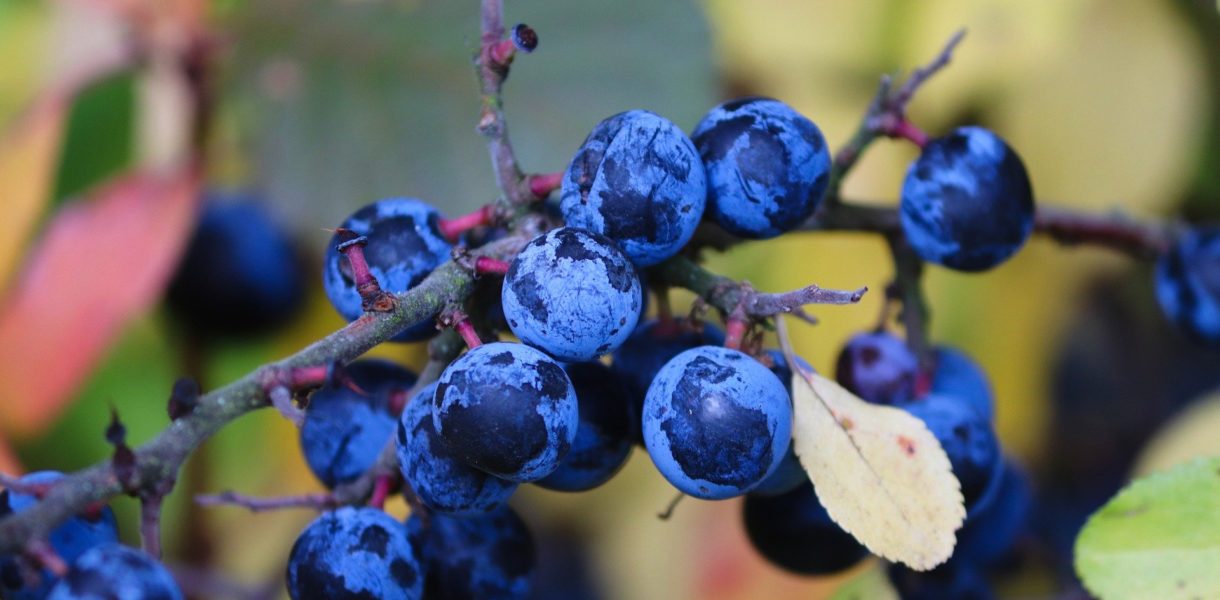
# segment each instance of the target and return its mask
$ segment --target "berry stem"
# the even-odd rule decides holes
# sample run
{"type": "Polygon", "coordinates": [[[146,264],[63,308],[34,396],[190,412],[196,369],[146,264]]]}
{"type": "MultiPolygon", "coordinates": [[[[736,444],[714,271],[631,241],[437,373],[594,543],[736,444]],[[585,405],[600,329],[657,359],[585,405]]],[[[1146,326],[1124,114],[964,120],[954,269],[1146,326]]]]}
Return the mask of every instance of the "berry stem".
{"type": "Polygon", "coordinates": [[[489,204],[481,207],[471,213],[450,219],[441,219],[438,224],[439,231],[451,242],[456,242],[462,233],[478,227],[491,225],[494,221],[495,206],[489,204]]]}
{"type": "Polygon", "coordinates": [[[401,389],[390,392],[387,404],[388,409],[391,415],[397,416],[401,415],[411,398],[411,390],[407,389],[401,389]]]}
{"type": "Polygon", "coordinates": [[[464,340],[468,348],[473,349],[482,345],[482,342],[477,333],[471,321],[467,318],[462,318],[454,323],[454,327],[464,340]]]}
{"type": "Polygon", "coordinates": [[[904,139],[914,144],[922,149],[928,144],[928,135],[918,127],[908,120],[904,118],[893,125],[893,126],[886,134],[890,137],[904,139]]]}
{"type": "Polygon", "coordinates": [[[745,316],[744,309],[739,310],[735,310],[726,323],[724,346],[729,349],[740,350],[746,333],[748,328],[748,321],[745,316]]]}
{"type": "Polygon", "coordinates": [[[25,554],[39,565],[49,571],[58,578],[64,577],[68,571],[68,566],[64,560],[47,541],[40,539],[28,541],[25,548],[25,554]]]}
{"type": "Polygon", "coordinates": [[[269,391],[268,396],[271,404],[287,419],[299,428],[303,425],[304,419],[304,412],[292,402],[292,393],[287,387],[281,386],[276,386],[269,391]]]}
{"type": "Polygon", "coordinates": [[[321,511],[337,507],[339,503],[331,493],[310,494],[295,496],[264,498],[249,496],[230,491],[226,491],[219,494],[211,495],[197,495],[193,501],[198,505],[207,507],[222,506],[235,506],[245,508],[254,513],[289,508],[308,508],[321,511]]]}
{"type": "Polygon", "coordinates": [[[392,490],[394,484],[394,480],[393,476],[386,474],[378,476],[375,480],[373,490],[369,502],[369,506],[380,509],[384,509],[385,503],[392,490]]]}
{"type": "Polygon", "coordinates": [[[393,296],[382,290],[376,278],[371,272],[362,250],[367,244],[367,238],[358,235],[352,231],[340,228],[336,233],[341,240],[336,249],[348,259],[352,272],[353,280],[362,301],[362,309],[367,312],[388,312],[393,310],[395,302],[393,296]]]}
{"type": "Polygon", "coordinates": [[[488,49],[488,54],[492,61],[497,64],[503,66],[508,66],[511,62],[516,52],[516,46],[512,40],[505,39],[494,44],[488,49]]]}
{"type": "Polygon", "coordinates": [[[509,262],[486,256],[480,256],[475,259],[475,272],[476,276],[489,275],[498,275],[502,276],[506,274],[511,266],[509,262]]]}
{"type": "Polygon", "coordinates": [[[141,543],[144,551],[156,559],[160,559],[162,554],[160,521],[163,496],[156,494],[145,494],[141,496],[140,516],[141,514],[140,529],[141,543]]]}
{"type": "Polygon", "coordinates": [[[562,184],[563,172],[555,172],[544,174],[535,174],[528,177],[528,184],[531,192],[537,199],[544,199],[554,191],[560,188],[562,184]]]}

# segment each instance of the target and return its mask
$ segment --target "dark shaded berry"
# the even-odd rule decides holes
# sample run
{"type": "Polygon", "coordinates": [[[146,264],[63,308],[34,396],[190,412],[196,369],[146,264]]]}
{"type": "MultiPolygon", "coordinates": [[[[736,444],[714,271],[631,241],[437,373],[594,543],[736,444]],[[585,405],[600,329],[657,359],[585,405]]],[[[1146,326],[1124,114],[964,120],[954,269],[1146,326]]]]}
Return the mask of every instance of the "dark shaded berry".
{"type": "Polygon", "coordinates": [[[304,265],[286,230],[273,219],[256,197],[245,195],[225,195],[213,193],[205,197],[196,228],[167,291],[166,300],[171,312],[195,334],[203,337],[255,335],[271,331],[288,322],[303,305],[305,294],[304,265]]]}
{"type": "Polygon", "coordinates": [[[50,600],[181,600],[183,596],[176,582],[165,567],[145,552],[115,543],[109,543],[92,548],[74,561],[66,575],[55,586],[46,598],[50,600]]]}
{"type": "Polygon", "coordinates": [[[1002,463],[999,443],[990,421],[985,418],[967,401],[955,396],[934,393],[902,406],[904,410],[921,419],[937,439],[949,458],[954,473],[961,485],[968,517],[984,507],[991,500],[1002,469],[1002,463]]]}
{"type": "Polygon", "coordinates": [[[994,421],[994,395],[988,377],[979,365],[960,350],[943,346],[935,349],[935,367],[931,383],[931,392],[955,396],[971,405],[988,421],[994,421]]]}
{"type": "Polygon", "coordinates": [[[594,128],[577,151],[564,176],[561,193],[561,208],[567,225],[597,232],[616,242],[633,263],[641,267],[654,265],[676,254],[691,238],[703,214],[707,193],[705,171],[694,146],[682,131],[671,122],[649,111],[633,110],[608,117],[594,128]]]}
{"type": "Polygon", "coordinates": [[[1155,290],[1157,299],[1164,314],[1183,331],[1198,342],[1211,345],[1220,345],[1220,228],[1190,229],[1158,260],[1155,273],[1155,290]]]}
{"type": "Polygon", "coordinates": [[[411,515],[407,522],[412,542],[418,548],[426,571],[425,597],[431,600],[523,599],[529,597],[536,560],[534,541],[524,522],[506,505],[490,513],[470,518],[458,518],[433,514],[425,525],[416,514],[411,515]]]}
{"type": "Polygon", "coordinates": [[[344,507],[321,515],[304,530],[293,545],[287,566],[287,587],[292,600],[375,600],[385,598],[418,599],[423,597],[424,575],[419,555],[408,538],[407,527],[379,509],[344,507]]]}
{"type": "Polygon", "coordinates": [[[892,564],[889,568],[889,577],[903,600],[989,600],[996,597],[982,571],[973,564],[951,561],[930,571],[921,572],[909,569],[899,564],[892,564]]]}
{"type": "Polygon", "coordinates": [[[513,332],[525,343],[540,349],[561,360],[583,362],[592,360],[619,347],[627,338],[638,322],[643,304],[643,294],[638,275],[629,260],[605,237],[580,229],[564,226],[533,239],[513,260],[504,281],[502,299],[504,316],[513,332]]]}
{"type": "Polygon", "coordinates": [[[476,347],[452,363],[441,375],[432,406],[434,424],[439,436],[454,456],[486,472],[518,482],[536,481],[550,474],[568,452],[575,437],[579,420],[578,404],[572,384],[560,365],[537,350],[521,344],[497,342],[476,347]]]}
{"type": "Polygon", "coordinates": [[[708,186],[708,214],[724,229],[736,235],[754,239],[772,238],[801,224],[814,213],[829,183],[831,161],[825,140],[816,125],[783,102],[768,98],[745,98],[724,103],[712,109],[695,128],[692,137],[707,170],[708,186]]]}
{"type": "Polygon", "coordinates": [[[837,360],[836,379],[845,388],[868,402],[891,405],[903,404],[916,398],[916,380],[918,372],[918,359],[901,339],[887,332],[871,332],[854,335],[845,345],[837,360]]]}
{"type": "Polygon", "coordinates": [[[362,359],[345,366],[345,374],[365,393],[360,393],[341,383],[318,390],[311,396],[299,437],[301,447],[311,471],[329,488],[356,479],[370,468],[394,431],[397,418],[389,412],[390,394],[410,389],[417,377],[408,370],[389,361],[378,359],[362,359]]]}
{"type": "Polygon", "coordinates": [[[716,346],[702,346],[681,353],[663,367],[648,390],[643,411],[643,437],[650,456],[663,476],[682,492],[702,499],[722,499],[746,493],[758,485],[777,468],[791,441],[792,410],[788,395],[779,379],[758,361],[739,351],[716,346]]]}
{"type": "MultiPolygon", "coordinates": [[[[775,496],[789,492],[808,481],[808,477],[795,452],[793,441],[789,446],[777,468],[766,479],[749,493],[755,496],[775,496]]],[[[791,397],[793,375],[792,370],[788,367],[786,359],[781,351],[775,349],[766,351],[772,362],[770,369],[784,384],[786,389],[791,397]]],[[[801,368],[810,373],[815,372],[812,366],[798,356],[797,361],[801,368]]]]}
{"type": "Polygon", "coordinates": [[[518,487],[517,483],[499,478],[470,466],[453,455],[438,437],[432,418],[432,406],[437,382],[422,389],[408,404],[401,418],[396,439],[398,461],[406,483],[425,506],[434,511],[461,516],[477,515],[491,511],[503,505],[518,487]]]}
{"type": "Polygon", "coordinates": [[[1012,550],[1019,539],[1028,529],[1033,501],[1033,492],[1029,476],[1015,460],[1006,457],[993,497],[989,503],[970,517],[958,534],[958,543],[953,556],[953,561],[963,561],[982,566],[990,566],[999,562],[1012,550]]]}
{"type": "Polygon", "coordinates": [[[624,466],[631,453],[633,427],[625,389],[617,376],[607,367],[599,363],[575,363],[563,366],[574,387],[579,406],[580,422],[571,449],[554,472],[535,483],[541,487],[562,491],[582,491],[594,488],[606,482],[624,466]]]}
{"type": "Polygon", "coordinates": [[[931,140],[908,170],[902,189],[900,212],[902,227],[908,241],[922,259],[962,271],[982,271],[994,267],[1012,256],[1027,240],[1033,229],[1034,204],[1031,186],[1024,166],[1018,155],[998,135],[979,127],[961,127],[944,137],[931,140]]]}
{"type": "MultiPolygon", "coordinates": [[[[388,198],[365,206],[346,219],[339,227],[368,238],[363,252],[371,273],[375,276],[382,290],[395,293],[407,291],[418,284],[438,266],[450,258],[451,246],[439,229],[440,214],[435,208],[415,198],[388,198]]],[[[363,315],[362,301],[354,280],[349,261],[336,248],[341,241],[337,233],[327,246],[323,276],[325,291],[332,304],[345,319],[352,321],[363,315]]],[[[427,318],[409,328],[394,338],[395,341],[418,341],[432,336],[436,330],[431,318],[427,318]]]]}
{"type": "Polygon", "coordinates": [[[805,575],[822,575],[835,573],[853,566],[868,555],[867,550],[832,520],[817,498],[812,483],[806,480],[804,484],[786,493],[770,497],[748,495],[743,504],[743,516],[746,533],[755,549],[771,563],[794,573],[805,575]]]}

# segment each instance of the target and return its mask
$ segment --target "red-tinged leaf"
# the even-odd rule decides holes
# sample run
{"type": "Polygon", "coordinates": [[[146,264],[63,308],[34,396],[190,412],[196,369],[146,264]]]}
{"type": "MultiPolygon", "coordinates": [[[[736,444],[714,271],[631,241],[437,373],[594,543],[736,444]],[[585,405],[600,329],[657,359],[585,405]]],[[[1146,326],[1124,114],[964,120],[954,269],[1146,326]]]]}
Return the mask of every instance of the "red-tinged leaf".
{"type": "Polygon", "coordinates": [[[54,420],[126,323],[156,303],[189,235],[198,191],[197,177],[185,171],[174,176],[139,174],[126,177],[99,190],[91,199],[66,205],[48,226],[23,271],[0,306],[0,399],[0,423],[9,433],[35,434],[54,420]]]}
{"type": "Polygon", "coordinates": [[[4,289],[38,220],[50,196],[61,147],[67,104],[62,98],[53,96],[36,106],[0,136],[0,188],[3,192],[3,216],[0,220],[0,290],[4,289]]]}

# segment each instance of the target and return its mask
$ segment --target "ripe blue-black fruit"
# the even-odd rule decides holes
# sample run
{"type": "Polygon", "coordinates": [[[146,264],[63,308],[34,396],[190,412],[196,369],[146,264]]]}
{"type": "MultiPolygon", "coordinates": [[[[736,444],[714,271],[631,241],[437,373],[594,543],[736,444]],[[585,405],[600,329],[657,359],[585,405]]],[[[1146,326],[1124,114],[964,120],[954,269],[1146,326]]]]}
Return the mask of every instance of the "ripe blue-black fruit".
{"type": "Polygon", "coordinates": [[[438,437],[433,421],[431,409],[437,384],[433,383],[421,390],[408,404],[401,417],[396,438],[398,461],[406,483],[424,505],[436,512],[461,516],[478,515],[492,510],[504,504],[515,491],[518,484],[478,470],[455,457],[438,437]]]}
{"type": "Polygon", "coordinates": [[[300,432],[300,444],[311,471],[329,488],[354,480],[370,468],[394,431],[396,419],[389,411],[390,394],[407,390],[416,382],[416,376],[408,370],[389,361],[377,359],[362,359],[349,364],[345,369],[346,374],[364,394],[360,393],[343,384],[318,390],[311,397],[300,432]]]}
{"type": "Polygon", "coordinates": [[[1029,521],[1033,499],[1033,492],[1028,475],[1016,461],[1007,457],[1003,463],[999,481],[991,501],[968,520],[958,534],[958,541],[953,560],[967,561],[982,566],[989,566],[1001,561],[1026,531],[1029,521]]]}
{"type": "MultiPolygon", "coordinates": [[[[794,443],[790,443],[779,465],[766,479],[749,493],[755,496],[775,496],[789,492],[808,481],[808,477],[795,452],[794,443]]],[[[772,362],[770,369],[784,385],[790,397],[792,393],[792,386],[793,372],[788,366],[786,358],[781,351],[775,349],[766,351],[772,362]]],[[[802,369],[808,372],[814,372],[812,366],[798,356],[797,360],[802,369]]]]}
{"type": "Polygon", "coordinates": [[[1189,230],[1158,260],[1155,273],[1155,289],[1157,299],[1165,315],[1194,340],[1211,345],[1220,345],[1220,228],[1202,228],[1189,230]]]}
{"type": "Polygon", "coordinates": [[[935,349],[935,367],[931,382],[931,392],[955,396],[969,403],[989,422],[994,420],[994,395],[987,376],[980,366],[959,349],[942,346],[935,349]]]}
{"type": "Polygon", "coordinates": [[[748,495],[742,507],[746,533],[755,549],[770,562],[791,572],[806,575],[821,575],[834,573],[847,569],[867,556],[867,550],[849,534],[833,522],[817,498],[812,483],[806,480],[804,484],[786,493],[770,497],[748,495]]]}
{"type": "MultiPolygon", "coordinates": [[[[339,227],[367,237],[367,246],[362,249],[369,268],[383,290],[390,292],[404,292],[415,286],[450,256],[451,246],[439,229],[440,214],[435,208],[415,198],[391,198],[379,200],[360,209],[346,219],[339,227]]],[[[352,322],[363,314],[361,298],[357,290],[349,262],[336,248],[341,241],[336,233],[326,250],[323,278],[325,290],[332,304],[344,318],[352,322]]],[[[436,332],[432,320],[428,318],[412,326],[394,338],[395,341],[415,341],[428,338],[436,332]]]]}
{"type": "Polygon", "coordinates": [[[626,388],[632,411],[633,436],[642,443],[639,432],[645,396],[656,375],[665,364],[683,351],[700,346],[718,346],[724,344],[724,334],[718,327],[702,321],[691,323],[683,319],[664,322],[653,319],[641,323],[612,356],[612,367],[626,388]]]}
{"type": "Polygon", "coordinates": [[[785,103],[769,98],[745,98],[724,103],[712,109],[695,128],[692,137],[707,170],[708,186],[708,212],[722,228],[736,235],[756,239],[773,238],[801,224],[813,214],[828,186],[831,162],[826,143],[818,127],[785,103]]]}
{"type": "Polygon", "coordinates": [[[703,214],[707,193],[705,171],[694,146],[684,133],[670,121],[648,111],[632,110],[606,118],[592,130],[575,155],[562,180],[561,207],[567,225],[595,231],[615,241],[638,267],[656,264],[676,254],[691,238],[703,214]]]}
{"type": "Polygon", "coordinates": [[[302,261],[287,232],[253,196],[210,194],[205,197],[195,231],[167,291],[167,305],[177,318],[197,336],[252,335],[267,332],[287,323],[303,304],[305,287],[302,261]]]}
{"type": "Polygon", "coordinates": [[[842,350],[837,360],[836,379],[845,388],[868,402],[891,405],[903,404],[916,398],[916,380],[918,372],[918,360],[902,340],[890,333],[882,331],[857,334],[850,339],[842,350]]]}
{"type": "Polygon", "coordinates": [[[954,473],[960,483],[969,517],[986,506],[994,496],[994,488],[1002,469],[1002,463],[999,443],[989,420],[980,414],[969,402],[957,396],[933,393],[901,406],[908,412],[924,421],[930,431],[937,439],[949,458],[954,473]]]}
{"type": "Polygon", "coordinates": [[[743,494],[754,488],[778,467],[791,441],[792,409],[788,394],[779,379],[758,361],[739,351],[721,347],[703,346],[683,352],[667,363],[656,376],[646,396],[643,418],[643,437],[650,456],[662,475],[681,492],[703,499],[722,499],[743,494]]]}
{"type": "Polygon", "coordinates": [[[116,542],[94,547],[74,561],[67,573],[51,591],[46,600],[181,600],[183,596],[177,584],[167,569],[147,553],[121,545],[116,542]]]}
{"type": "Polygon", "coordinates": [[[476,347],[450,364],[441,375],[432,404],[433,422],[439,436],[454,456],[486,472],[518,482],[536,481],[552,473],[571,447],[579,423],[579,410],[573,386],[560,365],[539,351],[521,344],[497,342],[476,347]]]}
{"type": "Polygon", "coordinates": [[[318,516],[300,535],[292,547],[287,568],[287,587],[292,600],[362,600],[374,598],[420,599],[423,594],[424,576],[419,555],[408,538],[407,527],[379,509],[364,507],[344,507],[318,516]]]}
{"type": "Polygon", "coordinates": [[[949,562],[930,571],[915,571],[896,563],[891,565],[888,570],[888,576],[903,600],[989,600],[996,597],[983,572],[975,564],[950,560],[949,562]]]}
{"type": "Polygon", "coordinates": [[[916,252],[925,260],[963,271],[980,271],[992,268],[1010,257],[1023,245],[1033,230],[1034,204],[1031,186],[1024,166],[1018,155],[998,135],[979,127],[961,127],[944,137],[931,140],[908,170],[902,189],[900,212],[902,227],[907,239],[916,252]]]}
{"type": "Polygon", "coordinates": [[[431,515],[426,525],[415,513],[408,518],[407,525],[412,542],[420,551],[426,574],[425,597],[430,600],[522,599],[529,597],[536,560],[534,541],[524,522],[506,505],[490,513],[470,518],[456,518],[443,515],[431,515]]]}
{"type": "MultiPolygon", "coordinates": [[[[105,506],[95,518],[80,516],[71,517],[51,531],[48,540],[55,552],[69,564],[94,547],[118,542],[117,527],[113,511],[105,506]]],[[[0,597],[12,600],[37,600],[45,597],[57,580],[51,572],[45,569],[38,571],[39,580],[35,583],[26,581],[15,557],[11,555],[0,555],[0,597]]],[[[0,518],[12,513],[20,512],[36,504],[37,499],[30,495],[6,490],[0,493],[0,518]]],[[[51,484],[63,477],[62,473],[51,471],[42,471],[25,475],[18,481],[26,485],[51,484]]]]}
{"type": "Polygon", "coordinates": [[[594,488],[608,481],[627,462],[632,446],[632,433],[631,412],[623,385],[615,373],[601,363],[574,363],[563,366],[574,387],[579,407],[580,421],[572,447],[554,472],[537,482],[538,486],[561,491],[582,491],[594,488]]]}
{"type": "Polygon", "coordinates": [[[590,361],[617,348],[625,341],[637,324],[642,307],[643,295],[639,278],[632,264],[614,244],[604,237],[581,229],[565,227],[553,230],[534,239],[514,258],[504,280],[502,295],[503,312],[512,331],[524,342],[562,360],[578,362],[590,361]]]}

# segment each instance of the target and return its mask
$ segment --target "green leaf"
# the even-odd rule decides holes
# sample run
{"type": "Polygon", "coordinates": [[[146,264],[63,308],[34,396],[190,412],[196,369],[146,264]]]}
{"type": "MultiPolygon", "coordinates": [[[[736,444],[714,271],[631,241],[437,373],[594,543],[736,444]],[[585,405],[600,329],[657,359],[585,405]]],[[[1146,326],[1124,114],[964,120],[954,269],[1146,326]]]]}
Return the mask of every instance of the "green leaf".
{"type": "Polygon", "coordinates": [[[1196,461],[1136,481],[1122,491],[1089,519],[1076,542],[1076,569],[1089,591],[1104,599],[1138,598],[1183,599],[1220,597],[1220,456],[1196,461]]]}
{"type": "Polygon", "coordinates": [[[84,191],[116,174],[132,164],[134,153],[135,111],[136,97],[134,73],[125,72],[101,80],[84,90],[74,102],[69,115],[53,198],[59,202],[84,191]]]}

